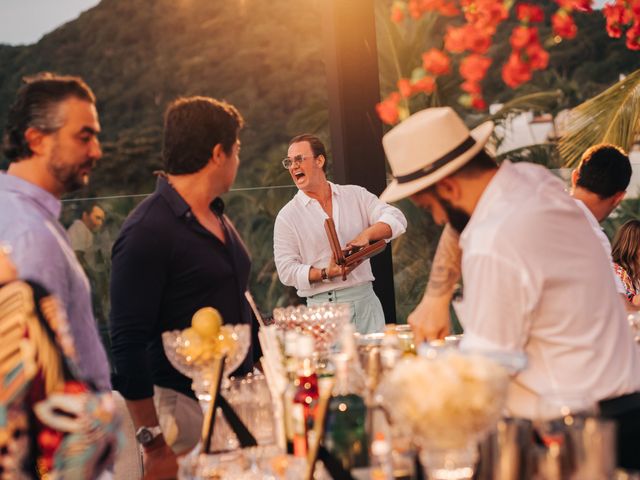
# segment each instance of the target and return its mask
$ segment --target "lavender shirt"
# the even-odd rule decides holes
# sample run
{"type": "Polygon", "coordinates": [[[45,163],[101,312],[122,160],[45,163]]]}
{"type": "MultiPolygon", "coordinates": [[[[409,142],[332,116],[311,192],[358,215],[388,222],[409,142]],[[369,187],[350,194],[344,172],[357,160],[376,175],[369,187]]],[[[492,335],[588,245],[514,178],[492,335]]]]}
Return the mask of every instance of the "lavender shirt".
{"type": "Polygon", "coordinates": [[[66,310],[77,353],[78,367],[83,378],[92,381],[99,390],[111,390],[109,367],[105,351],[99,337],[92,311],[90,286],[87,278],[70,246],[66,232],[58,220],[61,209],[61,202],[51,194],[35,185],[15,176],[0,172],[0,242],[12,246],[11,257],[17,268],[20,277],[38,282],[58,297],[66,310]]]}

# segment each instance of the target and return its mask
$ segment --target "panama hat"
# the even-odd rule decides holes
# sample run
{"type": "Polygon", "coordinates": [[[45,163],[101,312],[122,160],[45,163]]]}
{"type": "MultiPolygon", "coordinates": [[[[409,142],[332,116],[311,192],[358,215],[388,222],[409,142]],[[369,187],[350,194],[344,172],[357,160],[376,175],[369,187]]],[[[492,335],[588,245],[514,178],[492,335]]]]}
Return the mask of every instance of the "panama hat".
{"type": "Polygon", "coordinates": [[[425,109],[412,115],[388,132],[382,139],[384,149],[390,165],[394,179],[380,196],[381,201],[392,202],[407,197],[424,189],[455,172],[482,150],[493,130],[493,122],[489,121],[483,123],[470,132],[455,111],[449,107],[425,109]]]}

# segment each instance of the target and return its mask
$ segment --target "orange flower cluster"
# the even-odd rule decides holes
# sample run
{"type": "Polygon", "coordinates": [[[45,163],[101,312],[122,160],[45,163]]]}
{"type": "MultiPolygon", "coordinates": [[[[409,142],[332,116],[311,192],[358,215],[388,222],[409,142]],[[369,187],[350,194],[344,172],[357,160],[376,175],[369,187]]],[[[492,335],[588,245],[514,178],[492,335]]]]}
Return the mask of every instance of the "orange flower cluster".
{"type": "MultiPolygon", "coordinates": [[[[397,83],[398,90],[392,93],[376,106],[380,118],[387,124],[394,124],[408,116],[407,100],[418,93],[431,94],[437,88],[436,80],[438,76],[451,74],[454,60],[463,81],[460,87],[464,93],[458,100],[465,106],[482,110],[486,108],[481,85],[492,60],[485,55],[489,49],[498,25],[507,18],[513,0],[394,0],[391,11],[391,20],[397,23],[418,19],[426,13],[436,13],[443,16],[460,16],[464,23],[448,26],[443,39],[443,49],[433,48],[422,54],[422,66],[414,69],[410,78],[401,78],[397,83]]],[[[518,3],[515,9],[520,24],[513,29],[510,38],[512,51],[502,70],[502,80],[509,86],[514,88],[530,80],[534,71],[548,68],[549,55],[540,42],[538,29],[534,24],[544,21],[544,14],[539,6],[527,3],[518,3]]],[[[626,46],[632,50],[640,50],[640,0],[614,0],[613,4],[605,5],[603,12],[607,22],[607,32],[611,37],[620,38],[626,26],[626,46]]],[[[572,15],[575,11],[591,12],[593,0],[555,0],[559,8],[551,17],[553,32],[559,38],[570,39],[576,36],[577,28],[572,15]]]]}
{"type": "Polygon", "coordinates": [[[545,18],[542,9],[535,5],[522,3],[517,6],[516,15],[521,24],[513,29],[510,39],[510,44],[512,48],[512,52],[502,70],[502,76],[504,83],[513,88],[530,80],[533,71],[544,69],[548,66],[549,55],[547,51],[543,49],[539,39],[538,28],[530,24],[540,22],[545,18]]]}
{"type": "Polygon", "coordinates": [[[608,35],[613,38],[620,38],[623,32],[623,28],[630,25],[626,33],[626,46],[631,50],[640,50],[640,0],[615,0],[615,3],[605,5],[603,12],[606,19],[606,27],[608,35]]]}

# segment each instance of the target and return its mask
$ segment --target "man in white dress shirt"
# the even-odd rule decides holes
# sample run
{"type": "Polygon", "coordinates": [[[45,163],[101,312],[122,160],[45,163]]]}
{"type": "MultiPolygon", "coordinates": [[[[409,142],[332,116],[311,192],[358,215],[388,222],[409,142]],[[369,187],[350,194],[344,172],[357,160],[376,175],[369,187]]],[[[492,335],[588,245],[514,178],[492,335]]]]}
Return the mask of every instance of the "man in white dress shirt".
{"type": "Polygon", "coordinates": [[[382,305],[372,289],[373,276],[369,259],[346,270],[347,278],[343,281],[342,268],[336,265],[324,227],[324,220],[329,217],[333,218],[341,245],[347,248],[364,246],[381,239],[392,240],[406,231],[406,219],[400,210],[385,203],[362,187],[354,185],[338,185],[328,181],[326,175],[326,152],[323,144],[315,135],[303,134],[291,139],[287,157],[283,161],[299,191],[282,209],[277,216],[274,229],[274,257],[280,281],[286,285],[296,287],[299,296],[306,297],[308,305],[330,302],[351,304],[351,319],[359,333],[381,332],[384,328],[385,321],[382,305]]]}
{"type": "Polygon", "coordinates": [[[395,179],[380,197],[388,202],[407,197],[430,212],[437,224],[448,223],[459,232],[465,290],[460,320],[466,331],[460,348],[523,352],[528,356],[528,367],[512,378],[506,405],[512,415],[536,419],[544,398],[583,398],[585,408],[599,402],[602,414],[618,420],[619,463],[628,468],[640,468],[637,452],[640,444],[640,358],[627,323],[625,311],[613,282],[601,281],[611,275],[611,265],[599,241],[582,211],[565,191],[562,182],[542,166],[505,161],[499,168],[483,148],[493,129],[492,122],[486,122],[470,132],[451,108],[435,108],[416,113],[386,134],[383,142],[395,179]]]}
{"type": "MultiPolygon", "coordinates": [[[[626,290],[620,278],[614,271],[612,257],[612,248],[609,240],[600,225],[625,197],[632,173],[631,165],[628,157],[624,151],[618,147],[610,144],[598,144],[585,151],[577,168],[573,170],[571,177],[571,195],[585,215],[600,242],[612,266],[611,272],[618,292],[628,310],[638,310],[626,297],[626,290]]],[[[418,341],[442,338],[449,334],[450,324],[449,307],[456,287],[461,277],[460,265],[462,253],[459,247],[459,236],[451,227],[447,226],[441,236],[433,261],[430,275],[423,298],[408,318],[409,322],[418,341]]]]}

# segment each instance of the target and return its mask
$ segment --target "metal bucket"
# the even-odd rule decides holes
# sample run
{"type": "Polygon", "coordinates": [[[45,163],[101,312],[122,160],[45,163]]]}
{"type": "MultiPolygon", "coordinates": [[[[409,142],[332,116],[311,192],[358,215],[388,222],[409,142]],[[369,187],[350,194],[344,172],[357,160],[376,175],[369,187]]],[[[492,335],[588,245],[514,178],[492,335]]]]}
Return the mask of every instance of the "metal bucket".
{"type": "Polygon", "coordinates": [[[534,437],[532,424],[530,420],[511,418],[500,419],[493,431],[480,444],[480,458],[478,468],[474,478],[480,480],[527,480],[533,478],[534,464],[534,437]]]}

